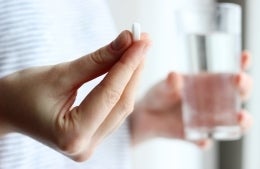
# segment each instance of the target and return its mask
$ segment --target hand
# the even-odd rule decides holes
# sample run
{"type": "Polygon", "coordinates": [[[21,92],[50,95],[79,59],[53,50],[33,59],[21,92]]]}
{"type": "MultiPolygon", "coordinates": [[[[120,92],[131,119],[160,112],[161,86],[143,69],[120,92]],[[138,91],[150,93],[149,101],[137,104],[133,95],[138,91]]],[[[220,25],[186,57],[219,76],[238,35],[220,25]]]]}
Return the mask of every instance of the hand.
{"type": "Polygon", "coordinates": [[[145,53],[150,44],[149,37],[143,33],[141,41],[133,42],[130,31],[124,31],[119,35],[117,39],[110,44],[90,54],[73,61],[52,66],[38,67],[32,68],[17,72],[5,77],[0,80],[0,122],[0,134],[12,132],[18,132],[26,134],[34,138],[63,153],[76,161],[82,161],[88,159],[96,147],[105,137],[116,129],[133,110],[135,89],[141,72],[145,53]],[[87,82],[105,73],[107,73],[103,80],[88,94],[79,106],[72,107],[76,97],[78,88],[87,82]]]}
{"type": "MultiPolygon", "coordinates": [[[[168,75],[166,79],[161,81],[149,90],[145,97],[138,103],[136,105],[135,112],[131,116],[131,127],[133,138],[133,144],[136,144],[145,140],[157,137],[176,138],[181,139],[185,139],[184,132],[184,127],[182,115],[181,104],[181,96],[180,92],[182,87],[182,76],[183,75],[171,72],[168,75]]],[[[234,83],[238,90],[242,99],[245,101],[248,97],[251,89],[252,83],[251,77],[244,72],[248,67],[250,61],[250,57],[247,52],[243,52],[241,56],[241,70],[243,71],[231,79],[234,83]]],[[[244,110],[241,110],[237,115],[238,121],[240,125],[244,132],[251,126],[252,120],[251,116],[244,110]]],[[[196,142],[201,148],[207,148],[210,144],[211,140],[200,140],[196,142]]]]}

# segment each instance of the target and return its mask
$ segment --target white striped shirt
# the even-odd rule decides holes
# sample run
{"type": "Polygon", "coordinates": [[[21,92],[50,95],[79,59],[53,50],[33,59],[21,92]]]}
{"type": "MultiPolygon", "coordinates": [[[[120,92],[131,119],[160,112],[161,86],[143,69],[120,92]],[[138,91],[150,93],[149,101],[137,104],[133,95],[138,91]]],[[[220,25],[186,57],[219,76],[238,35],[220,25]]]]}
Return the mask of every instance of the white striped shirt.
{"type": "MultiPolygon", "coordinates": [[[[101,0],[0,0],[0,78],[18,70],[33,66],[38,66],[57,63],[74,59],[91,52],[101,47],[111,41],[115,36],[115,28],[106,3],[101,0]]],[[[26,136],[17,133],[9,134],[0,138],[0,169],[79,169],[129,169],[129,134],[126,122],[123,126],[105,140],[98,148],[90,160],[83,163],[76,163],[44,145],[26,136]]],[[[88,84],[79,91],[78,103],[82,98],[94,85],[97,81],[88,84]]]]}

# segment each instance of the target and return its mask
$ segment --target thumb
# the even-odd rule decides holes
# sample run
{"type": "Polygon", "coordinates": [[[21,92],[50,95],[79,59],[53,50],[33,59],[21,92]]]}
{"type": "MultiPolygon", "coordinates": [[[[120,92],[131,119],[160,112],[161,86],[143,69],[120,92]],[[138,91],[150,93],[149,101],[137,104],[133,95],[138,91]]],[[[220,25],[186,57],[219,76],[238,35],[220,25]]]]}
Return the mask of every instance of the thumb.
{"type": "Polygon", "coordinates": [[[78,86],[82,85],[82,84],[95,78],[107,72],[120,58],[125,51],[131,46],[132,42],[132,37],[130,32],[126,30],[126,31],[121,32],[120,34],[114,41],[107,45],[90,54],[84,56],[71,62],[68,62],[66,74],[67,80],[70,84],[68,85],[78,86]]]}

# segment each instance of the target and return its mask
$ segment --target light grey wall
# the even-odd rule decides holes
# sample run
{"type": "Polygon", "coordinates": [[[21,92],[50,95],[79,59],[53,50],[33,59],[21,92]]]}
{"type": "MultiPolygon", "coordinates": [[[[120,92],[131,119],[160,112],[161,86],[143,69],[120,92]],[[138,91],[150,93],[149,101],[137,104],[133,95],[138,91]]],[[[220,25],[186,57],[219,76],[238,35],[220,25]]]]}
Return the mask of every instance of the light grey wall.
{"type": "Polygon", "coordinates": [[[110,5],[112,15],[115,20],[117,28],[119,32],[125,29],[130,29],[131,27],[131,23],[136,22],[139,14],[139,9],[138,0],[107,0],[109,7],[110,5]]]}
{"type": "Polygon", "coordinates": [[[237,145],[227,145],[229,144],[222,145],[222,149],[226,149],[227,155],[226,158],[227,160],[221,164],[226,166],[230,163],[237,167],[244,169],[256,169],[260,168],[260,159],[259,161],[260,153],[260,108],[259,104],[260,96],[260,90],[258,86],[260,86],[260,65],[259,67],[260,59],[260,45],[259,47],[260,41],[260,19],[259,21],[260,13],[260,0],[232,0],[235,2],[242,4],[244,7],[244,15],[245,13],[244,20],[244,47],[249,50],[252,55],[252,65],[249,71],[247,71],[251,74],[254,83],[253,88],[252,94],[246,106],[250,113],[253,117],[254,122],[252,127],[245,136],[242,142],[234,143],[237,145]],[[234,157],[233,155],[227,152],[229,149],[233,153],[234,157]],[[234,164],[240,164],[243,166],[237,166],[234,164]]]}
{"type": "MultiPolygon", "coordinates": [[[[243,161],[242,157],[243,151],[243,137],[242,139],[235,141],[226,141],[219,142],[218,147],[218,161],[219,169],[242,169],[242,165],[243,161]]],[[[240,5],[242,9],[242,21],[244,21],[246,17],[246,13],[245,2],[244,0],[218,0],[218,2],[224,2],[235,3],[240,5]]],[[[242,27],[242,48],[244,49],[246,35],[245,34],[245,25],[243,22],[242,27]]]]}
{"type": "Polygon", "coordinates": [[[246,0],[247,12],[246,23],[245,21],[247,38],[246,39],[246,48],[251,52],[252,56],[252,66],[250,72],[253,78],[254,82],[252,95],[250,100],[248,104],[248,108],[253,117],[254,122],[252,127],[246,137],[245,137],[243,153],[243,169],[260,169],[260,103],[260,87],[259,89],[260,83],[260,53],[260,18],[259,20],[260,14],[260,0],[246,0]]]}

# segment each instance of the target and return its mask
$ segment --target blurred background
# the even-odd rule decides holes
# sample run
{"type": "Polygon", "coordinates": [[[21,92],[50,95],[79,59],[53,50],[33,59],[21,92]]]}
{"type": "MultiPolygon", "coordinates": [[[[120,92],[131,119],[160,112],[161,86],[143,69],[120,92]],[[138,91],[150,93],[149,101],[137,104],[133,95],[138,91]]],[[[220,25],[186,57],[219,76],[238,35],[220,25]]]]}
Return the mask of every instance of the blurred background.
{"type": "MultiPolygon", "coordinates": [[[[213,146],[210,150],[202,150],[190,143],[177,140],[158,139],[143,144],[135,148],[133,154],[133,159],[134,169],[229,169],[260,169],[260,137],[260,107],[258,103],[260,100],[260,89],[257,87],[260,81],[260,68],[257,64],[260,63],[260,32],[260,20],[256,18],[260,17],[260,0],[220,0],[217,2],[233,2],[241,5],[243,14],[243,39],[242,46],[252,54],[252,65],[249,71],[253,78],[254,82],[254,88],[250,100],[243,106],[253,115],[254,121],[253,127],[244,137],[237,141],[229,141],[215,142],[213,146]]],[[[176,23],[176,11],[188,8],[198,8],[208,6],[213,4],[215,0],[121,0],[108,0],[113,15],[119,32],[125,29],[131,29],[131,24],[136,21],[141,23],[142,30],[149,33],[153,41],[153,46],[148,56],[138,96],[140,96],[153,84],[166,76],[169,71],[176,71],[180,72],[185,70],[186,63],[178,49],[178,31],[176,23]]]]}

